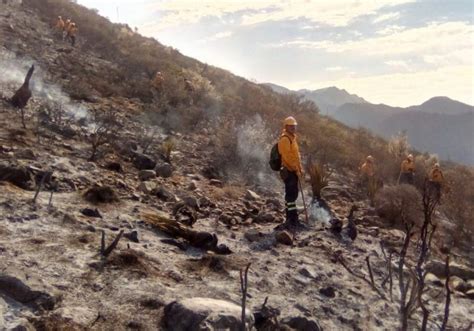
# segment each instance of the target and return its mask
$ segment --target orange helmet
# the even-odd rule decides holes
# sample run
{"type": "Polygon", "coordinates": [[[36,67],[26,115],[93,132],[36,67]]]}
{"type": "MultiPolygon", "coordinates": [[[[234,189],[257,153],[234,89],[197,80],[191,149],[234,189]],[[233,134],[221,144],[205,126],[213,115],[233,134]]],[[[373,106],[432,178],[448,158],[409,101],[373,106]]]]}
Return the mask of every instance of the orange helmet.
{"type": "Polygon", "coordinates": [[[412,161],[413,159],[413,155],[411,154],[410,153],[407,157],[408,160],[412,161]]]}
{"type": "Polygon", "coordinates": [[[439,163],[435,163],[434,166],[434,168],[438,169],[440,166],[440,164],[439,163]]]}
{"type": "Polygon", "coordinates": [[[297,125],[297,122],[294,117],[290,116],[291,117],[287,117],[284,121],[284,125],[286,126],[287,125],[297,125]]]}

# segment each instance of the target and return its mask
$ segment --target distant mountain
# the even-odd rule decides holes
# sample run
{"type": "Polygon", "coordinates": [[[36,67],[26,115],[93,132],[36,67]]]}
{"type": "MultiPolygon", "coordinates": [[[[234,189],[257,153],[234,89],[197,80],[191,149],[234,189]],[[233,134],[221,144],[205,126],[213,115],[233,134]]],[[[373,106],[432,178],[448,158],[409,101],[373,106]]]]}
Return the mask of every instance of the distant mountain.
{"type": "Polygon", "coordinates": [[[312,90],[314,91],[303,89],[295,92],[302,95],[307,99],[313,101],[318,105],[320,109],[322,114],[327,115],[332,115],[336,111],[338,107],[347,103],[356,104],[367,104],[368,102],[362,98],[354,94],[349,94],[346,90],[335,87],[322,88],[324,89],[312,90]]]}
{"type": "Polygon", "coordinates": [[[474,107],[446,97],[433,97],[420,105],[412,106],[406,108],[389,106],[382,104],[372,104],[360,97],[343,90],[333,87],[312,91],[306,90],[292,91],[280,86],[272,84],[266,84],[276,91],[282,93],[295,93],[304,95],[306,99],[314,101],[320,109],[322,114],[326,114],[347,125],[354,128],[362,127],[368,129],[377,134],[388,139],[399,132],[403,131],[407,133],[410,144],[421,151],[426,151],[438,154],[441,158],[473,165],[474,161],[474,107]]]}
{"type": "Polygon", "coordinates": [[[296,93],[297,94],[302,95],[307,99],[315,102],[318,106],[322,114],[327,115],[332,115],[337,109],[340,106],[347,103],[352,103],[356,104],[363,103],[368,103],[367,101],[357,95],[348,93],[346,90],[335,87],[330,87],[321,89],[313,90],[302,89],[297,91],[294,91],[278,85],[270,83],[266,83],[262,85],[268,86],[276,92],[284,94],[296,93]]]}
{"type": "Polygon", "coordinates": [[[455,115],[464,114],[469,113],[474,111],[474,107],[451,99],[447,97],[434,97],[418,106],[408,107],[408,110],[417,110],[425,112],[442,114],[455,115]]]}

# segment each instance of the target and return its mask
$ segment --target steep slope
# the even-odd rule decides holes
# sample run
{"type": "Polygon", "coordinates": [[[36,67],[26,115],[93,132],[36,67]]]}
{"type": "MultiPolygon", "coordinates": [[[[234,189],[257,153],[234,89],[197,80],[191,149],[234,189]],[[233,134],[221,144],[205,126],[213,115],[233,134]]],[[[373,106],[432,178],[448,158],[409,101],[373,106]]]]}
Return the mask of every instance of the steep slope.
{"type": "MultiPolygon", "coordinates": [[[[400,250],[404,234],[388,226],[359,190],[355,172],[336,168],[323,195],[336,218],[346,225],[346,216],[353,205],[360,207],[353,220],[360,231],[354,243],[328,230],[328,215],[312,204],[308,227],[294,233],[274,231],[283,219],[281,184],[272,172],[273,181],[260,182],[255,179],[269,174],[259,171],[249,185],[241,177],[234,181],[219,177],[213,156],[222,142],[219,127],[230,131],[235,122],[219,123],[223,108],[204,108],[215,104],[195,93],[177,94],[183,87],[167,75],[169,86],[162,93],[152,90],[141,62],[128,57],[113,33],[100,44],[86,38],[97,37],[94,31],[79,37],[79,48],[72,48],[55,36],[48,23],[55,15],[46,5],[51,4],[72,6],[74,18],[81,22],[103,22],[98,27],[101,33],[114,32],[115,26],[67,1],[47,1],[40,3],[30,0],[20,7],[10,5],[0,8],[0,30],[2,34],[1,64],[5,74],[0,79],[0,146],[0,329],[53,330],[174,330],[177,325],[166,325],[168,315],[176,300],[203,297],[224,300],[233,307],[241,302],[239,271],[251,262],[247,303],[248,311],[259,312],[263,303],[272,318],[278,319],[281,329],[307,330],[317,322],[326,330],[396,329],[398,322],[397,292],[389,299],[388,287],[379,285],[388,273],[381,242],[391,252],[400,250]],[[7,102],[33,59],[41,70],[32,78],[35,85],[25,128],[21,125],[18,112],[7,102]],[[206,109],[218,125],[207,119],[190,127],[185,116],[196,111],[200,118],[207,114],[206,109]],[[368,284],[369,274],[365,259],[369,256],[378,291],[368,284]],[[100,247],[109,245],[116,238],[122,238],[108,256],[100,247]],[[91,160],[92,146],[102,139],[97,159],[91,160]],[[232,254],[221,255],[216,241],[231,249],[232,254]],[[111,51],[101,48],[108,44],[117,45],[111,51]],[[195,234],[195,240],[176,229],[195,234]],[[40,195],[33,203],[36,187],[40,195]]],[[[220,106],[230,108],[235,117],[244,117],[264,107],[267,100],[278,116],[296,109],[298,118],[315,111],[310,105],[268,94],[242,79],[191,60],[158,45],[164,73],[184,71],[197,82],[204,77],[185,70],[195,65],[224,92],[219,95],[220,106]]],[[[474,311],[466,288],[453,292],[449,325],[456,329],[466,327],[474,311]]],[[[263,145],[239,135],[224,146],[227,151],[234,142],[241,152],[247,146],[254,161],[248,165],[242,157],[232,161],[245,172],[253,173],[263,145]]],[[[444,299],[436,287],[442,281],[430,274],[431,329],[442,319],[444,299]]],[[[352,139],[352,131],[325,118],[318,128],[310,121],[300,124],[307,131],[329,127],[335,132],[328,138],[352,139]]],[[[462,252],[453,257],[467,281],[472,278],[462,252]]],[[[263,135],[264,129],[236,122],[240,133],[263,135]]],[[[135,52],[141,55],[150,50],[142,39],[138,39],[135,52]]],[[[189,321],[191,312],[185,311],[177,323],[189,321]]],[[[279,126],[280,119],[273,113],[272,125],[279,126]]],[[[436,248],[432,254],[441,259],[444,255],[436,248]]],[[[374,138],[370,144],[387,147],[374,138]]],[[[354,150],[358,141],[344,146],[354,150]]],[[[414,326],[420,321],[417,314],[411,322],[414,326]]],[[[249,116],[252,124],[263,122],[249,116]]],[[[233,328],[240,327],[233,316],[233,328]]]]}

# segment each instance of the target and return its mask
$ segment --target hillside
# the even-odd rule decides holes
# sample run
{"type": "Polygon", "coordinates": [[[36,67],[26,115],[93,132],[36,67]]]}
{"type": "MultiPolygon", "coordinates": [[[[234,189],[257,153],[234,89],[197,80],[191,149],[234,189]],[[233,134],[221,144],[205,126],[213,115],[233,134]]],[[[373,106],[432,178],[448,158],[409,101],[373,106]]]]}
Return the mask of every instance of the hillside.
{"type": "MultiPolygon", "coordinates": [[[[424,175],[436,160],[416,152],[417,187],[395,186],[400,162],[389,143],[365,131],[352,129],[318,113],[317,105],[294,95],[281,95],[214,66],[198,62],[152,39],[142,37],[124,25],[113,24],[96,13],[67,0],[25,0],[21,4],[0,2],[0,296],[0,330],[241,330],[394,330],[400,325],[400,285],[404,278],[419,285],[422,302],[430,311],[428,329],[438,329],[443,320],[447,292],[451,300],[448,327],[458,330],[471,328],[474,294],[472,257],[474,169],[454,164],[442,164],[448,184],[456,189],[443,193],[443,204],[431,215],[437,227],[428,259],[422,263],[423,279],[412,278],[418,259],[424,175]],[[305,163],[311,158],[327,171],[327,180],[319,201],[310,186],[316,182],[307,176],[304,189],[310,217],[303,226],[291,228],[284,224],[283,186],[277,174],[268,168],[269,151],[281,131],[281,120],[291,114],[298,118],[301,149],[305,163]],[[360,187],[356,169],[369,153],[375,157],[384,186],[372,198],[360,187]],[[76,47],[71,47],[51,26],[57,15],[71,16],[80,27],[76,47]],[[32,96],[23,110],[15,108],[11,99],[34,64],[30,87],[32,96]],[[241,323],[241,277],[249,265],[244,327],[241,323]],[[151,83],[156,71],[162,71],[165,82],[157,87],[151,83]],[[417,225],[406,236],[404,214],[417,225]],[[445,273],[444,262],[450,256],[450,279],[445,273]],[[350,228],[355,226],[357,236],[351,239],[350,228]],[[403,244],[410,246],[404,255],[403,244]]],[[[410,329],[419,327],[422,319],[421,308],[415,305],[407,319],[410,329]]]]}

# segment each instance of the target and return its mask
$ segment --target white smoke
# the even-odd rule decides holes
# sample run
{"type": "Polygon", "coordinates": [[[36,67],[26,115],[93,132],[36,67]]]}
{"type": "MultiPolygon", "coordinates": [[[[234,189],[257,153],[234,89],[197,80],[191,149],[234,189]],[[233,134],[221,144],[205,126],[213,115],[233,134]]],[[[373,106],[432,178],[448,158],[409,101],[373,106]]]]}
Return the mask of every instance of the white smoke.
{"type": "Polygon", "coordinates": [[[320,205],[319,201],[315,200],[311,203],[309,210],[309,216],[310,220],[314,223],[321,223],[321,225],[325,226],[329,226],[330,224],[331,216],[329,212],[324,207],[320,205]]]}
{"type": "Polygon", "coordinates": [[[88,109],[85,105],[76,103],[71,100],[67,93],[63,91],[61,87],[55,84],[49,83],[45,77],[45,73],[38,64],[31,60],[25,59],[20,59],[16,58],[15,54],[4,49],[0,49],[0,85],[2,92],[7,91],[11,95],[23,84],[26,74],[33,63],[36,67],[30,83],[30,88],[32,91],[33,99],[53,107],[62,107],[67,116],[74,118],[77,120],[84,118],[89,118],[90,114],[88,109]]]}

